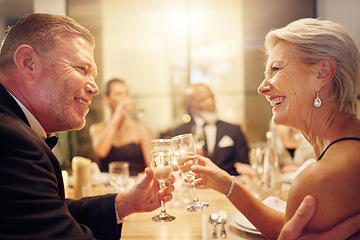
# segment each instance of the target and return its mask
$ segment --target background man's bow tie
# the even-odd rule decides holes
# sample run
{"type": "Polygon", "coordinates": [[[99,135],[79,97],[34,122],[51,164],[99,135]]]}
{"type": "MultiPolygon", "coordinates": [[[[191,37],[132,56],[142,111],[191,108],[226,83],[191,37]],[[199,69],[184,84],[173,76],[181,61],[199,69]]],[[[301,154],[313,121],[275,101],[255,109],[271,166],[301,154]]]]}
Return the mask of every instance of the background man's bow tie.
{"type": "Polygon", "coordinates": [[[46,144],[48,145],[50,149],[53,149],[54,148],[58,141],[58,137],[56,136],[50,136],[51,137],[47,137],[45,140],[46,144]]]}

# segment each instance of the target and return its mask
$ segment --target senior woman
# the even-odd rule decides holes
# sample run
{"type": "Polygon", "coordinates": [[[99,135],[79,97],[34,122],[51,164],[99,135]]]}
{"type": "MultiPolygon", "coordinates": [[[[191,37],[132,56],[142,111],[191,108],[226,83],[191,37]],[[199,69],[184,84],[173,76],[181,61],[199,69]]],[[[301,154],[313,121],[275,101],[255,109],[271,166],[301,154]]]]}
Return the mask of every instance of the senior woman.
{"type": "Polygon", "coordinates": [[[228,196],[229,200],[252,222],[263,235],[270,239],[276,239],[285,223],[290,220],[306,195],[312,195],[315,199],[317,204],[316,211],[304,230],[306,232],[322,232],[327,230],[346,219],[360,212],[360,151],[360,120],[356,118],[356,95],[359,72],[359,52],[350,34],[341,26],[330,21],[314,19],[302,19],[291,23],[285,27],[270,31],[267,35],[265,41],[265,49],[268,56],[265,74],[265,78],[258,89],[259,94],[264,95],[271,105],[273,114],[272,121],[276,124],[285,125],[299,130],[312,145],[318,161],[307,168],[298,175],[293,182],[290,190],[285,215],[264,205],[257,199],[241,184],[233,182],[233,178],[225,172],[216,167],[209,159],[199,157],[199,165],[193,167],[193,171],[201,178],[197,183],[214,189],[228,196]]]}

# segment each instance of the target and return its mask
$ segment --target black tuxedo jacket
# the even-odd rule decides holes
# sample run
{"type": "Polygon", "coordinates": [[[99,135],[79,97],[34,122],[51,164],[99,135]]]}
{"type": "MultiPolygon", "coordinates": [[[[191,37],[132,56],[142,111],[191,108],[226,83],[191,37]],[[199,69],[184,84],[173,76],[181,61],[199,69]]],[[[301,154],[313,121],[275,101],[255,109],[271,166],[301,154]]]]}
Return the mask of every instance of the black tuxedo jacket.
{"type": "MultiPolygon", "coordinates": [[[[248,147],[246,139],[243,134],[241,130],[240,126],[231,124],[223,121],[217,121],[216,124],[217,129],[216,136],[216,140],[213,152],[213,154],[209,156],[205,155],[205,156],[210,158],[214,163],[227,172],[232,175],[239,175],[234,167],[234,162],[240,162],[249,164],[248,153],[248,147]],[[232,141],[233,144],[231,144],[231,139],[232,141]],[[225,141],[230,139],[230,141],[225,141]]],[[[172,136],[175,136],[181,134],[191,133],[191,130],[195,123],[192,118],[192,120],[185,124],[179,126],[172,131],[172,136]]]]}
{"type": "Polygon", "coordinates": [[[110,195],[73,200],[65,200],[63,183],[60,165],[56,157],[41,137],[32,130],[21,108],[0,83],[0,239],[116,239],[120,239],[121,225],[116,225],[115,204],[115,195],[110,195]]]}

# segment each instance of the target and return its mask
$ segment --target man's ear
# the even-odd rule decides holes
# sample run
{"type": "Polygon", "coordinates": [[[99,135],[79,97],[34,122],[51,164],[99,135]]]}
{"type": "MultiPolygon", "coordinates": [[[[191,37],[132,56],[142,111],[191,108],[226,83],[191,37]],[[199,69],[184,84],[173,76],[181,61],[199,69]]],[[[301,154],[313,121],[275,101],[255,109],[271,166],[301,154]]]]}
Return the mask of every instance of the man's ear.
{"type": "Polygon", "coordinates": [[[323,86],[330,82],[333,78],[335,74],[337,69],[337,65],[336,61],[332,58],[328,58],[321,60],[319,63],[319,71],[317,79],[320,80],[320,85],[323,86]]]}
{"type": "Polygon", "coordinates": [[[14,54],[14,60],[15,64],[20,72],[22,73],[24,77],[31,80],[34,79],[35,70],[35,59],[34,59],[37,54],[36,52],[31,46],[27,45],[20,45],[16,50],[14,54]]]}

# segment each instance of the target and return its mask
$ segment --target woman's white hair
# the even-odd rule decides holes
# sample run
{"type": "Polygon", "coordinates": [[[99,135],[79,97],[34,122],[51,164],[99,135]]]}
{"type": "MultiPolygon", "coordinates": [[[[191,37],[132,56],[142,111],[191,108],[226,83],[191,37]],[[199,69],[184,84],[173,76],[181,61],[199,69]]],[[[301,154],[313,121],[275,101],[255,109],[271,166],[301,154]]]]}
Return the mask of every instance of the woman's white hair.
{"type": "Polygon", "coordinates": [[[335,60],[337,64],[337,70],[334,76],[334,91],[331,97],[339,104],[339,109],[354,115],[356,114],[357,92],[357,88],[359,77],[359,52],[355,43],[351,35],[340,25],[331,21],[311,18],[305,18],[293,22],[282,28],[273,30],[268,33],[265,39],[264,49],[268,55],[277,43],[281,41],[285,41],[291,43],[295,51],[302,60],[304,64],[310,66],[317,63],[321,60],[327,58],[331,58],[335,60]]]}

